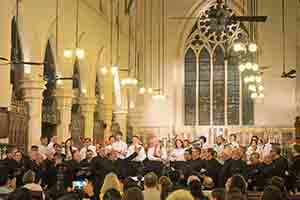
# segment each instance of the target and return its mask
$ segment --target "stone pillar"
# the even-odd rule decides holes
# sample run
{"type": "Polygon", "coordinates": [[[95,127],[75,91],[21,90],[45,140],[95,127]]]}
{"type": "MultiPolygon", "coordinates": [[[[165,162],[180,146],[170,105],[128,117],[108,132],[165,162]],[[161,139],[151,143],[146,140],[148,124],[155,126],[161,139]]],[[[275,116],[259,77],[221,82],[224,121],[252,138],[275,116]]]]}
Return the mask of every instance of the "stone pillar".
{"type": "Polygon", "coordinates": [[[84,137],[88,137],[92,139],[93,140],[94,121],[94,114],[96,102],[96,100],[95,98],[87,97],[80,97],[80,102],[81,112],[84,117],[84,137]]]}
{"type": "MultiPolygon", "coordinates": [[[[0,39],[0,57],[7,58],[5,59],[10,59],[11,41],[11,26],[13,2],[10,0],[3,0],[2,2],[1,0],[0,15],[0,28],[1,32],[0,39]]],[[[0,98],[0,107],[9,107],[11,102],[11,96],[12,88],[10,82],[10,65],[2,65],[0,68],[0,89],[1,93],[0,98]]],[[[0,64],[2,64],[6,63],[6,61],[0,60],[0,64]]]]}
{"type": "Polygon", "coordinates": [[[57,102],[57,109],[59,110],[60,114],[60,122],[57,127],[57,134],[60,140],[61,141],[65,141],[72,136],[69,129],[71,121],[71,115],[72,103],[73,93],[72,89],[61,88],[57,88],[59,89],[56,89],[55,94],[57,102]]]}
{"type": "Polygon", "coordinates": [[[127,114],[129,114],[125,111],[117,111],[115,112],[114,113],[115,117],[115,121],[119,124],[121,132],[123,133],[123,140],[126,141],[127,131],[127,114]]]}
{"type": "Polygon", "coordinates": [[[107,139],[108,139],[111,134],[111,130],[110,130],[112,123],[113,106],[112,104],[103,104],[103,112],[102,110],[103,114],[103,120],[105,124],[106,122],[107,128],[105,131],[104,136],[105,141],[107,139]]]}
{"type": "Polygon", "coordinates": [[[40,144],[41,131],[42,127],[41,128],[42,122],[42,102],[43,98],[42,94],[45,86],[45,81],[41,80],[32,80],[27,79],[23,80],[22,81],[22,87],[24,91],[24,99],[29,105],[29,115],[28,136],[28,145],[30,146],[34,144],[36,145],[40,144]]]}

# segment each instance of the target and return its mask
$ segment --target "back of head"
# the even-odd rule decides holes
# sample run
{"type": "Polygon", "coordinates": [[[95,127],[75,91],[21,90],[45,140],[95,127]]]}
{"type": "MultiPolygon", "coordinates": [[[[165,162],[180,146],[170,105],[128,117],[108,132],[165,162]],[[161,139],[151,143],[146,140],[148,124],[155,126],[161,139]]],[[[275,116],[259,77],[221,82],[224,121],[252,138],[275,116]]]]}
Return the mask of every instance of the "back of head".
{"type": "Polygon", "coordinates": [[[204,195],[202,191],[202,186],[201,182],[197,180],[194,180],[189,183],[190,192],[194,198],[201,199],[205,196],[204,195]]]}
{"type": "Polygon", "coordinates": [[[168,200],[194,200],[194,198],[189,191],[184,190],[180,189],[182,190],[177,190],[169,195],[167,199],[168,200]]]}
{"type": "Polygon", "coordinates": [[[161,187],[161,192],[168,192],[172,191],[173,185],[173,184],[169,177],[163,176],[159,178],[159,183],[161,187]]]}
{"type": "Polygon", "coordinates": [[[119,191],[115,189],[110,189],[108,190],[104,193],[103,200],[120,200],[122,199],[121,195],[119,191]]]}
{"type": "Polygon", "coordinates": [[[284,199],[282,197],[282,193],[279,188],[278,188],[275,186],[269,186],[265,188],[263,193],[261,197],[261,200],[280,200],[284,199]]]}
{"type": "Polygon", "coordinates": [[[119,180],[116,174],[112,173],[108,173],[110,174],[107,174],[105,178],[101,189],[101,193],[103,194],[110,189],[116,189],[117,191],[121,191],[120,181],[119,180]]]}
{"type": "Polygon", "coordinates": [[[144,178],[144,183],[145,187],[150,188],[152,188],[157,187],[158,179],[157,175],[153,172],[149,172],[151,173],[147,173],[144,178]]]}
{"type": "Polygon", "coordinates": [[[13,192],[9,194],[8,199],[9,200],[32,200],[31,192],[28,189],[24,188],[19,188],[17,189],[13,192]]]}
{"type": "Polygon", "coordinates": [[[76,193],[68,193],[58,198],[57,200],[81,200],[80,196],[76,193]]]}
{"type": "Polygon", "coordinates": [[[247,199],[245,194],[242,193],[239,189],[240,188],[232,188],[231,190],[227,192],[226,197],[225,199],[228,200],[245,200],[247,199]]]}
{"type": "Polygon", "coordinates": [[[243,176],[239,175],[235,175],[231,177],[229,186],[228,190],[230,191],[233,188],[237,188],[244,194],[246,194],[247,190],[247,183],[244,178],[243,176]]]}
{"type": "Polygon", "coordinates": [[[34,183],[35,181],[35,172],[31,170],[29,170],[23,175],[23,179],[22,179],[24,184],[34,183]]]}
{"type": "Polygon", "coordinates": [[[140,188],[136,187],[131,187],[133,188],[130,188],[125,192],[123,198],[122,196],[122,200],[144,200],[144,196],[142,190],[140,188]]]}
{"type": "Polygon", "coordinates": [[[218,188],[213,190],[212,189],[211,196],[216,200],[225,200],[225,198],[226,194],[224,189],[222,188],[218,188]]]}

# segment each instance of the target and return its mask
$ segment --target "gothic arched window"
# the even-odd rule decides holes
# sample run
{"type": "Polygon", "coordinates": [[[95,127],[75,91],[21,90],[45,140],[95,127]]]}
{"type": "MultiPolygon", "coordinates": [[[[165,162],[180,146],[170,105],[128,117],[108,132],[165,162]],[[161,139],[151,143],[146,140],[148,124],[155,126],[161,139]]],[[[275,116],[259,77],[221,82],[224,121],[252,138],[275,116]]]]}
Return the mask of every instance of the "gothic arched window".
{"type": "MultiPolygon", "coordinates": [[[[193,28],[186,43],[184,75],[184,107],[185,105],[184,121],[185,125],[192,126],[208,126],[212,125],[216,126],[233,125],[253,125],[253,102],[248,91],[246,86],[242,83],[238,67],[238,60],[235,56],[230,56],[231,47],[234,42],[242,37],[248,37],[240,23],[229,23],[223,31],[216,31],[211,27],[209,27],[209,10],[216,8],[216,4],[211,6],[201,14],[200,18],[193,28]]],[[[233,12],[229,8],[228,12],[233,12]]]]}

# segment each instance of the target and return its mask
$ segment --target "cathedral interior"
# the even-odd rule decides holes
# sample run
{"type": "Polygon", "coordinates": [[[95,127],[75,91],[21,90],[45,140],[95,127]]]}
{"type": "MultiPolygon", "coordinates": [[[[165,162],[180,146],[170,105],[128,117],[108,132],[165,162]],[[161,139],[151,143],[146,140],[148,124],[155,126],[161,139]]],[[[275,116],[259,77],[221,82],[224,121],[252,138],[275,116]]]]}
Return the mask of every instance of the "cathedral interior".
{"type": "Polygon", "coordinates": [[[1,0],[0,13],[0,129],[1,143],[6,143],[26,146],[40,143],[40,137],[57,135],[62,142],[71,136],[75,142],[85,137],[92,138],[95,143],[106,140],[115,130],[122,130],[124,139],[130,141],[133,135],[137,135],[146,140],[148,136],[154,134],[162,138],[173,137],[177,135],[193,138],[205,135],[212,144],[216,135],[236,133],[243,143],[247,143],[252,135],[270,135],[273,141],[286,142],[300,136],[296,128],[300,122],[294,121],[300,113],[300,25],[300,0],[134,0],[1,0]]]}

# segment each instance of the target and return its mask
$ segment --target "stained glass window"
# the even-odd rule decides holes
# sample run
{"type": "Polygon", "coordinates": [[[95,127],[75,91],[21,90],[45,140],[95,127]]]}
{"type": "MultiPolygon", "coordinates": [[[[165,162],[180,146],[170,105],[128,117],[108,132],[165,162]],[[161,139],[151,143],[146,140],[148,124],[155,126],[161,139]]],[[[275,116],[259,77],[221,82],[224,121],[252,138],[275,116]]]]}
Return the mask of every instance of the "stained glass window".
{"type": "Polygon", "coordinates": [[[195,125],[196,119],[196,71],[197,67],[196,62],[196,56],[193,50],[194,49],[189,48],[186,53],[185,58],[185,108],[185,124],[188,125],[195,125]]]}
{"type": "Polygon", "coordinates": [[[228,63],[227,72],[227,78],[228,76],[227,84],[228,88],[227,89],[228,93],[227,98],[227,113],[228,125],[238,125],[239,123],[239,117],[240,111],[239,113],[240,107],[240,77],[238,67],[238,61],[239,60],[231,58],[233,59],[229,59],[228,63]]]}
{"type": "Polygon", "coordinates": [[[213,124],[216,125],[224,125],[225,123],[225,115],[224,111],[225,99],[225,73],[224,54],[223,49],[219,46],[217,46],[214,52],[213,61],[213,112],[213,124]]]}
{"type": "Polygon", "coordinates": [[[210,70],[211,70],[210,65],[210,57],[209,53],[206,48],[203,48],[200,53],[199,56],[199,102],[198,100],[199,106],[199,125],[206,125],[210,124],[210,73],[211,75],[210,70]]]}
{"type": "MultiPolygon", "coordinates": [[[[250,93],[246,85],[241,82],[242,78],[238,69],[239,63],[237,57],[231,57],[229,48],[237,38],[241,37],[248,38],[245,30],[245,26],[240,26],[241,24],[237,22],[232,22],[224,29],[217,31],[213,31],[209,25],[210,24],[209,11],[214,11],[218,5],[214,4],[201,14],[199,18],[188,37],[186,42],[186,46],[184,74],[184,118],[185,125],[191,126],[198,125],[205,126],[214,125],[218,126],[231,125],[253,125],[253,101],[250,96],[250,93]],[[226,63],[225,55],[230,55],[226,63]]],[[[232,9],[228,9],[228,12],[233,13],[232,9]]]]}

